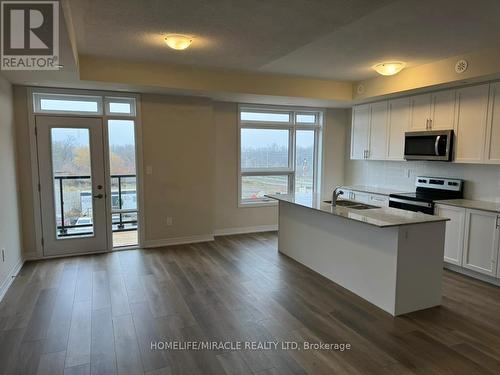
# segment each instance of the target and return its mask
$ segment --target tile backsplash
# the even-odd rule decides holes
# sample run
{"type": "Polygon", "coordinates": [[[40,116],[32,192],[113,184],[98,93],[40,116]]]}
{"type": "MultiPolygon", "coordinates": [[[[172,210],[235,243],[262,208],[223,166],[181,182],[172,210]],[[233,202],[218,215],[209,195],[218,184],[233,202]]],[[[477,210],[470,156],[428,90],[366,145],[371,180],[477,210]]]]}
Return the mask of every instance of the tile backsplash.
{"type": "Polygon", "coordinates": [[[401,191],[415,191],[415,176],[427,176],[457,178],[465,180],[464,191],[464,198],[471,199],[489,201],[500,203],[500,165],[490,165],[460,164],[437,162],[406,162],[384,161],[365,161],[347,160],[345,171],[345,185],[365,185],[393,189],[401,191]]]}

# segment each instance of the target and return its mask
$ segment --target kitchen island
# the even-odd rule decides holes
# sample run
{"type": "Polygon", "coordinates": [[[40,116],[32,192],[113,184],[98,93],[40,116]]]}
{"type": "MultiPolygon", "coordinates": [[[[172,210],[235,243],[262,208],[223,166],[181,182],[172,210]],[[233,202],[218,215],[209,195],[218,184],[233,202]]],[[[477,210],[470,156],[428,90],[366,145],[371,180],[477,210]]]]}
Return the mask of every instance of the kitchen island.
{"type": "Polygon", "coordinates": [[[373,208],[359,209],[340,206],[334,207],[322,201],[318,196],[307,194],[292,194],[286,195],[276,194],[267,196],[279,201],[279,224],[278,247],[279,251],[345,288],[394,316],[436,306],[441,304],[441,289],[446,218],[391,208],[373,208]]]}

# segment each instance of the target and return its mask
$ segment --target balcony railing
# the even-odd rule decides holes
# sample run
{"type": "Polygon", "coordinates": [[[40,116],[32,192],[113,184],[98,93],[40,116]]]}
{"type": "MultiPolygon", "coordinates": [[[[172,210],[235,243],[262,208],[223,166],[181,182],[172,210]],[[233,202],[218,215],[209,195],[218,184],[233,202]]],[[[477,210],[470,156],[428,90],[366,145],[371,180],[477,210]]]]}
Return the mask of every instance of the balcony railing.
{"type": "MultiPolygon", "coordinates": [[[[82,236],[93,235],[93,225],[92,216],[93,206],[91,186],[91,176],[85,175],[77,176],[55,176],[54,179],[56,195],[56,208],[57,230],[59,237],[82,236]],[[72,188],[65,187],[67,181],[73,181],[72,188]],[[65,198],[71,202],[64,202],[65,198]],[[72,207],[65,207],[69,204],[72,207]],[[79,189],[76,185],[81,185],[79,189]]],[[[128,180],[137,178],[135,174],[117,174],[111,176],[111,200],[112,228],[113,232],[121,232],[137,230],[137,205],[136,182],[128,183],[128,185],[134,189],[126,189],[128,180]]]]}

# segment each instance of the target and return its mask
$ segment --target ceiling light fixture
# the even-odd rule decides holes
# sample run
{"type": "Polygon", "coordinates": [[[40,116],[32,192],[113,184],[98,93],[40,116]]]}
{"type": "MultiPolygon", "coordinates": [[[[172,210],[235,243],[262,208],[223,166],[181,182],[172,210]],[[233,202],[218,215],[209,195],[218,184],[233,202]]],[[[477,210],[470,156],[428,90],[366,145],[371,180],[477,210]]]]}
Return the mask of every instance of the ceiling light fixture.
{"type": "Polygon", "coordinates": [[[165,37],[165,43],[171,48],[177,50],[184,50],[188,48],[191,44],[192,42],[192,38],[188,36],[177,34],[170,34],[165,37]]]}
{"type": "Polygon", "coordinates": [[[397,61],[393,61],[391,62],[385,62],[374,65],[373,68],[376,71],[380,74],[385,76],[389,76],[394,75],[400,72],[401,70],[405,68],[406,64],[407,63],[397,61]]]}

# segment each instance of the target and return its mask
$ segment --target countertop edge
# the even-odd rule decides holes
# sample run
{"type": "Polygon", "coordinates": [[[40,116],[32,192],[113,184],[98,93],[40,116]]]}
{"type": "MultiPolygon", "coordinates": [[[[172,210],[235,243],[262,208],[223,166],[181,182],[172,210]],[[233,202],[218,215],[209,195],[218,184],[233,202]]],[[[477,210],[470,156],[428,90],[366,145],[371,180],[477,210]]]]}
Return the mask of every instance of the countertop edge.
{"type": "Polygon", "coordinates": [[[394,224],[386,224],[380,225],[361,220],[332,213],[305,205],[294,202],[291,202],[287,200],[269,196],[269,198],[277,200],[279,202],[287,203],[293,205],[301,207],[332,216],[372,226],[379,228],[388,228],[405,226],[414,225],[418,225],[436,223],[450,221],[449,218],[440,217],[437,219],[431,221],[415,222],[402,223],[394,224]]]}

